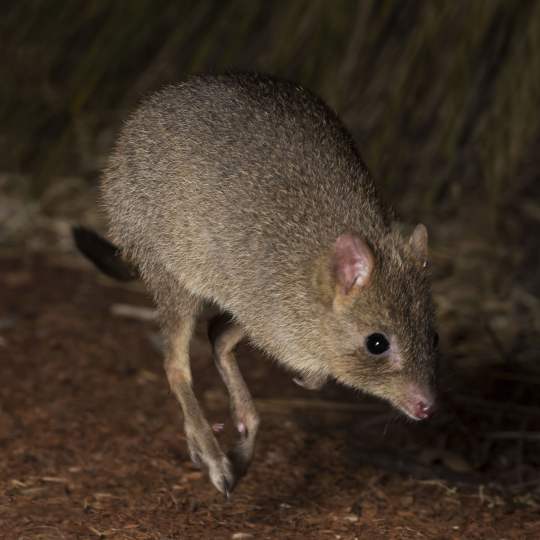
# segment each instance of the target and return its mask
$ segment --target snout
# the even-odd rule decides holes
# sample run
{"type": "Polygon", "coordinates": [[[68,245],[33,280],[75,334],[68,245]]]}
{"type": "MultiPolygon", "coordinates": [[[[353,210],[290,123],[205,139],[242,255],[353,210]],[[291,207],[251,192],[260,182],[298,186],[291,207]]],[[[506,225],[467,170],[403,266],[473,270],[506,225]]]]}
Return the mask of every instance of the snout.
{"type": "Polygon", "coordinates": [[[421,400],[409,405],[405,408],[405,412],[412,418],[416,420],[424,420],[428,418],[432,415],[435,406],[431,403],[421,400]]]}
{"type": "Polygon", "coordinates": [[[427,419],[432,415],[435,408],[435,400],[431,392],[426,390],[421,389],[415,386],[411,386],[406,394],[398,404],[399,408],[409,417],[414,420],[418,421],[427,419]]]}

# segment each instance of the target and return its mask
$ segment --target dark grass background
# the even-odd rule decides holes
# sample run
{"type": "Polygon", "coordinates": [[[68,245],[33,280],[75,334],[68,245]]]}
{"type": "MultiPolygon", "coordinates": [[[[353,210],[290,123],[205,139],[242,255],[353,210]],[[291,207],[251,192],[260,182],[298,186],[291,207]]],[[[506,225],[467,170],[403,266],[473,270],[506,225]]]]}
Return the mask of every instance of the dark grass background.
{"type": "Polygon", "coordinates": [[[57,176],[76,173],[93,180],[120,122],[144,94],[195,72],[254,69],[295,79],[321,94],[334,107],[352,131],[369,166],[398,203],[406,195],[408,211],[454,210],[473,197],[491,209],[493,220],[509,197],[526,188],[522,169],[537,147],[540,123],[540,3],[533,1],[510,2],[502,0],[401,2],[390,0],[300,0],[268,2],[247,0],[201,1],[134,0],[130,1],[4,1],[0,21],[2,60],[0,64],[0,169],[32,174],[32,192],[39,196],[57,176]]]}

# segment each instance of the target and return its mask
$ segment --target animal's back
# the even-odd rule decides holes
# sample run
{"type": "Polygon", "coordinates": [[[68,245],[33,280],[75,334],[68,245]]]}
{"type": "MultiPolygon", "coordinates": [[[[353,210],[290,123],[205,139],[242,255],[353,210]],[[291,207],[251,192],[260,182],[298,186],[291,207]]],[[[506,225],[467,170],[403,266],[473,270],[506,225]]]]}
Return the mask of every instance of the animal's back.
{"type": "Polygon", "coordinates": [[[139,108],[125,125],[103,181],[102,189],[114,239],[143,270],[149,260],[158,260],[190,290],[233,310],[249,302],[264,302],[271,298],[273,288],[281,296],[301,294],[311,277],[313,260],[344,231],[358,231],[368,240],[377,238],[385,227],[382,212],[365,168],[350,137],[335,115],[315,96],[290,82],[253,75],[197,77],[156,94],[139,108]]]}

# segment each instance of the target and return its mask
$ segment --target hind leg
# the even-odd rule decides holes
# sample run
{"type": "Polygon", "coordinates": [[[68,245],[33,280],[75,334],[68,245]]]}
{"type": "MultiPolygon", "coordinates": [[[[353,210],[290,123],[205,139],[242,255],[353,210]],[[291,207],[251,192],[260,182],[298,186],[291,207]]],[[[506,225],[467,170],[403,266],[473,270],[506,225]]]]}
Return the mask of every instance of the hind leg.
{"type": "Polygon", "coordinates": [[[148,285],[155,291],[155,297],[163,328],[163,332],[166,344],[164,365],[169,384],[183,411],[186,437],[191,459],[197,464],[205,467],[214,486],[222,493],[228,496],[234,485],[233,469],[229,460],[221,450],[195,395],[192,386],[192,378],[190,366],[189,347],[196,321],[202,302],[162,271],[152,273],[152,279],[147,280],[148,285]]]}
{"type": "Polygon", "coordinates": [[[189,344],[196,318],[192,315],[177,321],[175,328],[168,331],[168,344],[165,362],[165,369],[170,386],[181,406],[184,414],[184,423],[188,446],[192,460],[197,464],[202,464],[207,468],[211,481],[219,491],[228,496],[234,485],[234,477],[231,464],[220,448],[210,427],[203,413],[192,388],[191,372],[189,362],[189,344]]]}
{"type": "Polygon", "coordinates": [[[234,353],[235,347],[244,336],[244,331],[240,326],[232,321],[229,316],[224,314],[213,319],[209,328],[209,335],[213,348],[215,363],[229,393],[232,418],[240,435],[240,441],[230,454],[237,479],[245,474],[252,460],[259,423],[259,418],[249,391],[237,365],[234,353]]]}

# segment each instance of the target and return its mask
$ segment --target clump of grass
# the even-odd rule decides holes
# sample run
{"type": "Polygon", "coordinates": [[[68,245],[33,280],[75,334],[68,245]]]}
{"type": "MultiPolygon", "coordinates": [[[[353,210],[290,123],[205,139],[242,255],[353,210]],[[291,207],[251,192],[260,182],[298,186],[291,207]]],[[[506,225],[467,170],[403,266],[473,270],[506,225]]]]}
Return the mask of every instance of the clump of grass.
{"type": "Polygon", "coordinates": [[[13,3],[0,23],[6,60],[1,63],[0,136],[5,150],[0,156],[0,166],[6,170],[32,173],[37,195],[59,174],[96,174],[116,127],[141,96],[166,83],[176,81],[193,72],[241,68],[268,71],[298,80],[322,94],[341,114],[358,139],[367,162],[395,199],[405,191],[415,194],[410,207],[426,212],[437,210],[443,200],[457,205],[472,193],[487,200],[497,216],[497,208],[515,184],[515,176],[538,133],[537,105],[540,95],[540,6],[533,2],[510,3],[503,0],[480,0],[476,2],[425,2],[296,0],[280,3],[245,0],[207,1],[186,0],[182,2],[141,0],[124,3],[90,1],[82,4],[54,0],[13,3]]]}

